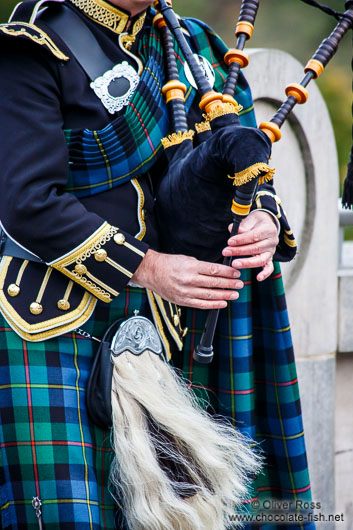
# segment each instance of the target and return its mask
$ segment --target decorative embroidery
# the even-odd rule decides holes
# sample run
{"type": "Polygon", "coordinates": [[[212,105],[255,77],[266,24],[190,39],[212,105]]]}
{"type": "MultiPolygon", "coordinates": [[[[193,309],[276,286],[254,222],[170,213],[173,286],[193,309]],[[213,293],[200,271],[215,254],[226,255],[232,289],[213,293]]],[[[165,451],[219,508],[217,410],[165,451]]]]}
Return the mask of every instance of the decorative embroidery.
{"type": "Polygon", "coordinates": [[[21,37],[26,37],[38,44],[47,47],[54,56],[63,61],[68,61],[69,59],[56,45],[48,35],[42,30],[34,25],[22,22],[20,23],[11,23],[3,25],[0,25],[0,31],[10,36],[21,37]]]}
{"type": "Polygon", "coordinates": [[[52,318],[48,320],[42,320],[35,324],[31,324],[24,319],[13,307],[10,300],[7,299],[4,289],[8,270],[13,258],[4,256],[1,261],[0,274],[0,311],[8,321],[11,326],[22,338],[31,342],[36,342],[45,340],[49,338],[58,336],[70,331],[78,326],[83,324],[91,316],[97,302],[96,298],[86,291],[84,292],[81,300],[77,307],[64,315],[52,318]]]}
{"type": "Polygon", "coordinates": [[[143,191],[138,181],[139,180],[135,178],[130,181],[137,192],[138,196],[138,218],[140,229],[140,230],[135,236],[138,240],[142,240],[144,237],[146,233],[146,227],[144,215],[144,205],[145,199],[143,191]]]}
{"type": "MultiPolygon", "coordinates": [[[[83,263],[93,255],[96,261],[97,252],[108,242],[112,239],[116,240],[117,236],[120,236],[121,243],[117,243],[125,246],[133,252],[144,257],[144,253],[132,245],[125,241],[125,236],[120,232],[118,228],[112,226],[105,222],[93,235],[73,251],[49,264],[53,267],[69,277],[89,291],[102,301],[109,302],[112,300],[111,295],[118,296],[118,292],[88,271],[88,267],[83,263]]],[[[104,262],[108,264],[123,274],[131,278],[133,273],[111,259],[106,255],[104,262]]]]}
{"type": "MultiPolygon", "coordinates": [[[[103,0],[70,0],[73,4],[85,13],[89,18],[111,30],[115,33],[120,34],[125,30],[129,20],[129,15],[107,3],[103,0]]],[[[135,23],[133,27],[132,34],[134,36],[142,29],[146,16],[146,11],[135,23]]]]}

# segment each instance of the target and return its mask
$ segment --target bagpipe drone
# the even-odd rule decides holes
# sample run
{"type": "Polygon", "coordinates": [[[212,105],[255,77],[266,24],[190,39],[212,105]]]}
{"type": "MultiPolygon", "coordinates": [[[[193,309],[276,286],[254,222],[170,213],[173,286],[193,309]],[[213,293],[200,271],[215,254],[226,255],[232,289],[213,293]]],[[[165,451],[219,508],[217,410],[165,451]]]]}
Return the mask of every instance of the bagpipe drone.
{"type": "MultiPolygon", "coordinates": [[[[93,421],[104,427],[113,425],[112,440],[116,455],[111,470],[112,493],[122,506],[127,527],[132,530],[227,530],[230,517],[246,498],[248,484],[259,468],[259,459],[250,447],[248,440],[241,436],[235,428],[203,411],[183,380],[164,359],[160,339],[152,323],[143,316],[137,314],[126,321],[112,325],[103,339],[96,359],[87,393],[87,406],[93,421]],[[105,411],[105,418],[101,413],[102,404],[105,411]]],[[[239,108],[234,96],[240,70],[248,64],[248,57],[243,51],[245,43],[251,36],[259,4],[259,0],[243,0],[236,31],[237,47],[226,54],[225,61],[230,69],[222,94],[213,90],[188,43],[179,20],[168,1],[159,0],[154,4],[159,12],[154,19],[154,25],[160,33],[164,44],[167,81],[162,89],[170,112],[171,133],[162,140],[168,162],[168,167],[159,187],[157,198],[158,212],[164,245],[171,253],[188,253],[210,261],[218,259],[228,235],[227,226],[233,221],[232,235],[236,234],[242,220],[248,215],[260,181],[272,178],[273,172],[268,165],[272,143],[281,137],[280,128],[295,105],[307,101],[307,83],[318,77],[335,52],[342,37],[353,26],[353,0],[346,2],[346,12],[338,14],[339,22],[329,37],[324,40],[306,67],[304,77],[299,84],[293,83],[286,88],[287,99],[272,119],[256,128],[241,127],[238,116],[239,108]],[[199,144],[194,148],[193,133],[188,127],[184,100],[186,88],[179,80],[174,48],[174,38],[190,68],[200,95],[200,106],[206,120],[197,126],[199,144]]],[[[212,343],[219,311],[210,311],[201,341],[194,353],[195,359],[204,363],[211,362],[213,355],[212,343]]],[[[302,0],[307,3],[318,4],[313,0],[302,0]]]]}
{"type": "MultiPolygon", "coordinates": [[[[338,23],[328,38],[324,39],[304,69],[305,74],[300,83],[292,83],[285,88],[287,98],[270,121],[261,123],[258,129],[242,127],[237,116],[239,108],[234,96],[240,70],[248,65],[249,59],[244,50],[245,42],[251,38],[260,0],[243,1],[235,33],[237,40],[236,48],[228,51],[224,59],[230,69],[222,94],[214,92],[204,75],[187,42],[179,22],[168,0],[161,0],[157,3],[168,27],[173,34],[189,65],[201,96],[200,107],[205,113],[206,122],[195,126],[199,136],[200,145],[193,148],[185,120],[181,121],[182,107],[174,102],[182,99],[182,88],[175,78],[171,79],[164,89],[171,108],[172,122],[176,131],[163,141],[169,163],[167,174],[163,177],[158,196],[158,203],[163,240],[163,227],[169,227],[164,236],[165,243],[169,242],[169,250],[174,253],[189,253],[200,259],[215,261],[229,236],[225,228],[232,220],[233,226],[231,236],[237,235],[241,221],[249,214],[259,183],[272,178],[273,172],[268,165],[271,152],[271,144],[281,139],[281,128],[296,104],[304,104],[308,97],[307,86],[311,80],[318,78],[337,50],[341,40],[353,24],[353,0],[345,1],[346,12],[342,13],[333,10],[313,0],[300,0],[322,10],[338,19],[338,23]],[[169,230],[174,236],[171,244],[169,230]]],[[[210,363],[213,358],[213,340],[220,310],[210,310],[200,343],[194,350],[194,359],[201,363],[210,363]]],[[[351,207],[353,203],[353,155],[352,153],[342,199],[344,207],[351,207]]],[[[225,258],[222,263],[230,265],[233,258],[225,258]]]]}

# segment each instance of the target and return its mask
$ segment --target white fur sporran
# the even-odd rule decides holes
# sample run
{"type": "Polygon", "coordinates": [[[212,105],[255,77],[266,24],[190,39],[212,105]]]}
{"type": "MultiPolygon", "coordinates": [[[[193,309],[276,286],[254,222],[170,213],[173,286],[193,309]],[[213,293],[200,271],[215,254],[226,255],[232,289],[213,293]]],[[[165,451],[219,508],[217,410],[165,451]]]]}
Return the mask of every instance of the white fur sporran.
{"type": "Polygon", "coordinates": [[[123,323],[112,341],[113,379],[112,383],[113,443],[115,454],[110,476],[112,493],[122,507],[129,530],[226,530],[229,526],[229,516],[235,513],[241,502],[246,498],[249,475],[259,470],[259,459],[250,448],[247,440],[230,425],[219,419],[213,418],[202,409],[182,378],[163,359],[160,339],[152,323],[144,317],[136,316],[123,323]]]}

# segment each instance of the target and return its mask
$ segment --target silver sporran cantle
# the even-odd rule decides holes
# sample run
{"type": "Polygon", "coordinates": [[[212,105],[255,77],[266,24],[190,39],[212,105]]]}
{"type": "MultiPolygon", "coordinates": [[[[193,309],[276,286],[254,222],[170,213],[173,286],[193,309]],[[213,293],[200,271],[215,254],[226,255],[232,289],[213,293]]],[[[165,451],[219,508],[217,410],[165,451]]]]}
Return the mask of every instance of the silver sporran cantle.
{"type": "Polygon", "coordinates": [[[115,334],[112,340],[111,347],[112,354],[115,358],[125,351],[129,351],[135,355],[140,355],[147,350],[161,356],[163,351],[162,344],[156,329],[150,320],[141,316],[134,316],[123,322],[115,334]]]}

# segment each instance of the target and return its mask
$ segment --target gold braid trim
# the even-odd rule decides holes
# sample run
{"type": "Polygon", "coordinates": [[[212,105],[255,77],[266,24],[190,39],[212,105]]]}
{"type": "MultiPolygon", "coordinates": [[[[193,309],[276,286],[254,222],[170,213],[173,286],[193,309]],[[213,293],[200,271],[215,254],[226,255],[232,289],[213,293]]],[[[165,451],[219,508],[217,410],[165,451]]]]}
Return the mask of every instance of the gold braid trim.
{"type": "Polygon", "coordinates": [[[291,237],[293,238],[288,237],[285,233],[284,235],[284,241],[286,245],[292,248],[296,248],[297,246],[296,242],[293,236],[291,237]]]}
{"type": "Polygon", "coordinates": [[[200,123],[195,123],[195,127],[196,131],[198,134],[211,130],[211,127],[209,121],[204,121],[200,123]]]}
{"type": "MultiPolygon", "coordinates": [[[[128,14],[114,6],[103,0],[71,0],[69,1],[82,11],[92,20],[118,34],[125,32],[130,18],[128,14]]],[[[135,37],[138,32],[142,29],[146,16],[146,12],[144,12],[135,23],[132,30],[132,37],[135,37]]]]}
{"type": "Polygon", "coordinates": [[[48,35],[40,28],[32,24],[21,22],[15,22],[0,26],[0,31],[7,35],[17,37],[24,37],[28,38],[34,42],[49,49],[52,54],[60,60],[64,61],[68,61],[69,57],[64,54],[56,45],[48,35]]]}
{"type": "Polygon", "coordinates": [[[236,173],[234,177],[227,177],[233,179],[233,184],[236,186],[240,186],[247,183],[253,179],[258,177],[261,173],[265,173],[259,177],[259,184],[263,184],[265,181],[268,182],[272,180],[275,172],[275,168],[271,168],[265,163],[257,163],[245,169],[240,172],[236,173]]]}
{"type": "Polygon", "coordinates": [[[180,144],[186,140],[192,140],[194,136],[195,132],[192,130],[188,130],[190,131],[184,132],[179,131],[170,135],[169,135],[161,140],[164,149],[166,149],[172,146],[180,144]]]}
{"type": "Polygon", "coordinates": [[[90,274],[88,270],[84,266],[82,273],[78,266],[82,266],[84,262],[98,251],[103,246],[113,238],[118,231],[118,228],[111,226],[106,221],[92,236],[78,247],[68,254],[49,264],[89,291],[102,301],[107,302],[112,301],[111,294],[117,297],[118,293],[100,280],[98,280],[90,274]],[[70,271],[72,265],[75,267],[70,271]]]}
{"type": "Polygon", "coordinates": [[[233,103],[224,103],[221,105],[217,106],[205,115],[206,120],[211,121],[213,121],[215,118],[230,114],[234,114],[239,115],[239,113],[243,108],[242,106],[238,104],[234,105],[233,103]]]}

